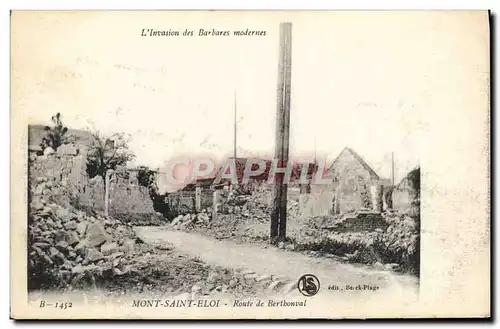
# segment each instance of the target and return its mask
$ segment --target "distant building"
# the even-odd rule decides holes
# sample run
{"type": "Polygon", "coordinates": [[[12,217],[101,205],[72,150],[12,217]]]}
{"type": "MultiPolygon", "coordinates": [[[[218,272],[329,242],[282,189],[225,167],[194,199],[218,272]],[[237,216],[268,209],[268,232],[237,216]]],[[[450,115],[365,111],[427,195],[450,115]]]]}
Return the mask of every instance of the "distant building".
{"type": "MultiPolygon", "coordinates": [[[[268,185],[268,180],[272,165],[272,161],[268,159],[258,158],[250,158],[238,157],[235,162],[235,166],[237,182],[240,187],[245,187],[249,191],[257,186],[268,185]],[[253,160],[251,170],[256,172],[259,168],[259,164],[254,162],[264,161],[266,166],[264,170],[261,174],[249,177],[248,181],[243,184],[243,180],[246,166],[249,160],[253,160]]],[[[198,178],[196,181],[186,185],[182,190],[185,191],[195,191],[196,186],[200,186],[203,190],[212,189],[230,186],[233,183],[231,179],[227,177],[221,177],[220,181],[215,184],[216,179],[222,169],[225,168],[224,175],[229,175],[231,169],[228,164],[232,161],[234,161],[233,158],[227,158],[219,167],[210,174],[206,176],[198,178]]],[[[310,185],[308,184],[301,186],[297,183],[300,177],[302,168],[302,164],[294,163],[289,184],[289,187],[295,187],[300,188],[301,193],[310,193],[310,185]]],[[[314,171],[314,164],[310,163],[307,177],[310,179],[314,171]]]]}
{"type": "Polygon", "coordinates": [[[390,180],[382,178],[373,170],[363,158],[350,148],[346,147],[340,153],[327,170],[327,176],[332,179],[331,184],[323,185],[312,185],[312,193],[316,195],[317,202],[322,203],[315,206],[323,213],[344,213],[366,209],[373,209],[373,202],[371,188],[373,186],[381,185],[387,188],[391,186],[390,180]]]}
{"type": "Polygon", "coordinates": [[[370,186],[380,183],[380,178],[374,170],[353,150],[345,147],[329,168],[328,173],[333,178],[332,187],[334,192],[333,209],[334,213],[342,213],[365,208],[371,208],[371,203],[370,186]]]}

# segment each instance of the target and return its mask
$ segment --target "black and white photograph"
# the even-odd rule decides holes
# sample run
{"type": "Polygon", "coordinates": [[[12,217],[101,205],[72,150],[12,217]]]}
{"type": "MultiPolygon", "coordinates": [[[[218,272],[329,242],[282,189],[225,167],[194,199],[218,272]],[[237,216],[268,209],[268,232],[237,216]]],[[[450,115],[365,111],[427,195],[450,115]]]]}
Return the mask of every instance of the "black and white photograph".
{"type": "Polygon", "coordinates": [[[19,174],[13,198],[12,250],[18,274],[11,298],[19,299],[14,317],[74,319],[305,319],[447,317],[451,311],[458,317],[481,317],[489,315],[489,215],[488,164],[489,29],[487,12],[337,11],[230,11],[14,11],[11,16],[11,51],[13,166],[19,174]],[[455,280],[483,281],[475,287],[461,287],[455,280]],[[470,301],[457,307],[466,296],[470,301]]]}

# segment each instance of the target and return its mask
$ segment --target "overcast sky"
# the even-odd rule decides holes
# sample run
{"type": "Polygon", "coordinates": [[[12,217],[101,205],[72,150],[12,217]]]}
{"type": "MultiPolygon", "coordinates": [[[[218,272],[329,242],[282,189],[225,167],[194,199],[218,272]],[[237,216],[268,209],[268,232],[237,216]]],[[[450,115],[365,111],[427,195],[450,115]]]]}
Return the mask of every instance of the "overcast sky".
{"type": "MultiPolygon", "coordinates": [[[[239,122],[238,146],[243,156],[247,151],[260,156],[273,154],[275,133],[278,33],[279,22],[285,20],[293,22],[291,116],[291,155],[313,155],[315,139],[318,156],[325,156],[331,162],[345,146],[353,148],[383,177],[390,177],[391,151],[395,153],[397,181],[418,164],[421,152],[426,149],[420,138],[430,124],[422,113],[428,111],[435,97],[440,66],[450,54],[440,48],[444,37],[435,31],[438,25],[447,24],[446,15],[437,17],[420,13],[358,13],[344,12],[333,14],[319,12],[303,14],[255,13],[187,13],[182,16],[178,13],[90,13],[23,15],[13,31],[13,79],[22,86],[23,96],[17,104],[28,113],[30,122],[48,124],[52,113],[61,112],[65,123],[71,127],[82,129],[94,127],[106,133],[121,131],[132,134],[131,147],[138,157],[136,163],[157,167],[173,156],[181,154],[212,154],[219,157],[232,153],[234,96],[236,92],[239,122]],[[229,37],[196,37],[199,28],[225,30],[246,29],[267,31],[265,36],[229,37]],[[188,27],[194,30],[195,37],[140,37],[142,28],[183,30],[188,27]]],[[[448,22],[458,29],[459,19],[448,22]]]]}

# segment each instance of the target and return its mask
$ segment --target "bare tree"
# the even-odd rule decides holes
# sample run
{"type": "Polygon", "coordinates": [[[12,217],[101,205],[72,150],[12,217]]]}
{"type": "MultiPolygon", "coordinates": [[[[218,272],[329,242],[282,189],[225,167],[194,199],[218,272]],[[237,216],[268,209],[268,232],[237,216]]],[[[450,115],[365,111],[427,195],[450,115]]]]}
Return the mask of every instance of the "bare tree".
{"type": "Polygon", "coordinates": [[[93,139],[88,153],[87,164],[87,172],[91,178],[98,175],[105,179],[106,173],[109,169],[116,169],[117,166],[123,165],[135,158],[135,155],[130,151],[129,147],[130,137],[122,133],[115,133],[108,137],[104,136],[98,130],[92,134],[93,139]]]}

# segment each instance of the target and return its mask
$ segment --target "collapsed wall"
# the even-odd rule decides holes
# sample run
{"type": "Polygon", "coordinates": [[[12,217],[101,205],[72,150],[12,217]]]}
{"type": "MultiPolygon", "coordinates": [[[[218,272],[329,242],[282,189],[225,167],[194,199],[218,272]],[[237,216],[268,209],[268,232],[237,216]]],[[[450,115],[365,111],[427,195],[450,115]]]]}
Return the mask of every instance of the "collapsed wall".
{"type": "Polygon", "coordinates": [[[88,183],[86,171],[86,155],[84,150],[78,150],[74,145],[61,145],[56,152],[51,149],[40,156],[33,154],[29,155],[28,176],[28,195],[31,202],[37,202],[42,195],[50,196],[51,201],[63,206],[69,206],[78,201],[88,183]]]}
{"type": "Polygon", "coordinates": [[[109,211],[111,215],[126,214],[146,214],[155,212],[148,188],[140,185],[138,179],[138,170],[128,170],[124,168],[118,168],[111,177],[110,182],[109,195],[110,193],[109,211]]]}
{"type": "Polygon", "coordinates": [[[66,144],[59,146],[56,152],[51,148],[46,148],[43,155],[39,155],[38,150],[29,155],[28,176],[28,196],[29,200],[28,219],[28,286],[30,290],[54,287],[78,286],[96,278],[112,278],[128,274],[135,265],[132,257],[144,253],[140,245],[136,247],[136,236],[132,228],[139,220],[140,224],[158,224],[163,222],[155,212],[147,188],[139,185],[136,175],[131,175],[124,167],[117,171],[110,185],[110,216],[103,215],[105,190],[103,179],[98,176],[89,180],[87,172],[87,151],[85,147],[66,144]],[[127,222],[123,221],[124,216],[115,216],[115,213],[128,214],[127,222]]]}
{"type": "Polygon", "coordinates": [[[393,208],[398,211],[403,212],[410,210],[420,198],[420,167],[409,172],[407,176],[401,180],[401,182],[393,189],[392,196],[393,208]]]}
{"type": "MultiPolygon", "coordinates": [[[[57,182],[65,188],[51,189],[50,194],[54,202],[63,206],[70,205],[104,212],[105,204],[105,183],[102,177],[98,176],[90,179],[87,173],[87,151],[85,147],[66,144],[60,146],[56,152],[50,151],[40,157],[31,153],[29,167],[30,196],[42,194],[47,186],[56,185],[51,182],[57,182]],[[43,183],[36,181],[43,177],[43,183]]],[[[120,214],[154,214],[155,210],[147,188],[138,184],[137,171],[130,171],[125,168],[118,168],[112,176],[109,189],[109,215],[120,214]]]]}

